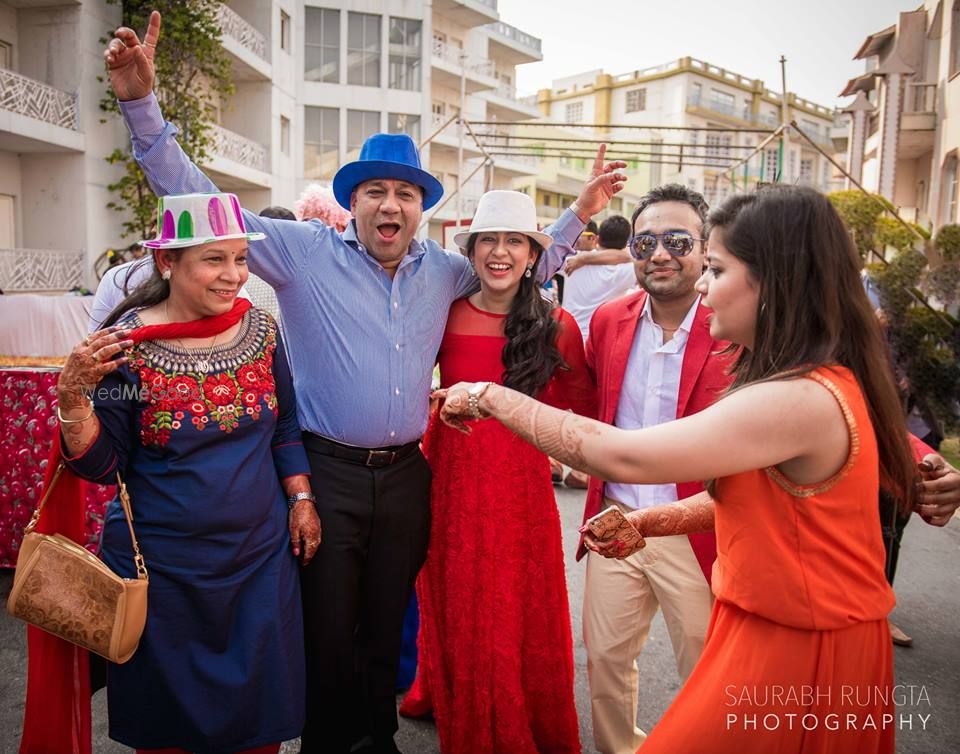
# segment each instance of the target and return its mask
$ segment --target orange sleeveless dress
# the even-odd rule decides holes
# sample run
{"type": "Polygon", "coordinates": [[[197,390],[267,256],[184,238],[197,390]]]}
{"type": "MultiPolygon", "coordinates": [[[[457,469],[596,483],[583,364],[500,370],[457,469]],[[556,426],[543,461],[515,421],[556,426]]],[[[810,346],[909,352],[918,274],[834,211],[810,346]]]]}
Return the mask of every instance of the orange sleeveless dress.
{"type": "Polygon", "coordinates": [[[894,751],[895,725],[892,645],[886,619],[895,601],[884,575],[884,555],[877,504],[879,481],[877,444],[864,398],[853,374],[843,367],[819,368],[807,376],[829,389],[841,406],[850,436],[849,458],[839,472],[821,484],[795,486],[773,467],[718,479],[715,516],[718,553],[711,582],[716,599],[703,654],[680,693],[640,749],[640,753],[779,754],[868,754],[894,751]]]}

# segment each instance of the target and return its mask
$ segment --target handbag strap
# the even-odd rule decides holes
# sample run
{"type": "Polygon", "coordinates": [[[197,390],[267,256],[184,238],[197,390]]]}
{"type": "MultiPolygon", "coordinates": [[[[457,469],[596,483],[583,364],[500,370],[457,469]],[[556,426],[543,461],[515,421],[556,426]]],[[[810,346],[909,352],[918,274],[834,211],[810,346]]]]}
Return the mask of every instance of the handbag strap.
{"type": "MultiPolygon", "coordinates": [[[[126,486],[117,471],[116,476],[120,502],[129,528],[137,573],[137,579],[144,580],[148,579],[148,574],[133,527],[132,507],[126,486]]],[[[24,535],[32,533],[38,523],[43,508],[50,496],[65,467],[62,460],[56,468],[49,484],[41,500],[24,530],[24,535]]]]}

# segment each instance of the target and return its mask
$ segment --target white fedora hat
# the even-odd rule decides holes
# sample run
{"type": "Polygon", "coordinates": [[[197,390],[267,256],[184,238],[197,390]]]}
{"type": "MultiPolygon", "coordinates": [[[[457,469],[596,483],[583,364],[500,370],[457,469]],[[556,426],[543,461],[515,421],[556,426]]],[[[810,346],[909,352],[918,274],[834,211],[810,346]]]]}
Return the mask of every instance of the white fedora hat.
{"type": "Polygon", "coordinates": [[[532,199],[525,193],[506,190],[493,190],[485,193],[480,198],[475,215],[468,231],[457,233],[454,237],[454,242],[462,249],[466,249],[469,238],[472,234],[483,232],[514,232],[521,233],[535,240],[544,250],[553,243],[552,237],[538,230],[535,206],[532,199]]]}

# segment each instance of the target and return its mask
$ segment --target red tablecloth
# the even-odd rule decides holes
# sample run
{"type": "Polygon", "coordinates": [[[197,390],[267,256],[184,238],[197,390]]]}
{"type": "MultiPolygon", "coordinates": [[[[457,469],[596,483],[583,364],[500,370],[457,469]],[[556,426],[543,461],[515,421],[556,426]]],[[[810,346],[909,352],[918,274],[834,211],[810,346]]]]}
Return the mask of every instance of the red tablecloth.
{"type": "MultiPolygon", "coordinates": [[[[0,567],[14,567],[23,531],[42,495],[42,484],[53,435],[57,428],[56,411],[56,383],[59,370],[43,369],[0,369],[0,567]]],[[[105,504],[114,497],[115,487],[88,484],[86,498],[87,547],[92,550],[96,547],[102,525],[105,504]]]]}

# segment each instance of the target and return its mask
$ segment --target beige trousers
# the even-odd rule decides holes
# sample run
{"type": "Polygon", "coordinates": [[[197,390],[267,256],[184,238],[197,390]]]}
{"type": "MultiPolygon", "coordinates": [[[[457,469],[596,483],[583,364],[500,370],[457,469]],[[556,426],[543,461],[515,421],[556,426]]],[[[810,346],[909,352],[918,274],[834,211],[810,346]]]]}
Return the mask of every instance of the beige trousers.
{"type": "MultiPolygon", "coordinates": [[[[600,754],[634,754],[647,735],[636,726],[639,682],[637,659],[648,636],[651,623],[658,609],[662,610],[673,648],[681,681],[687,679],[702,651],[712,608],[712,594],[686,536],[647,538],[645,548],[624,560],[610,559],[588,552],[583,609],[583,634],[587,652],[595,746],[600,754]]],[[[605,504],[618,504],[607,498],[605,504]]]]}

